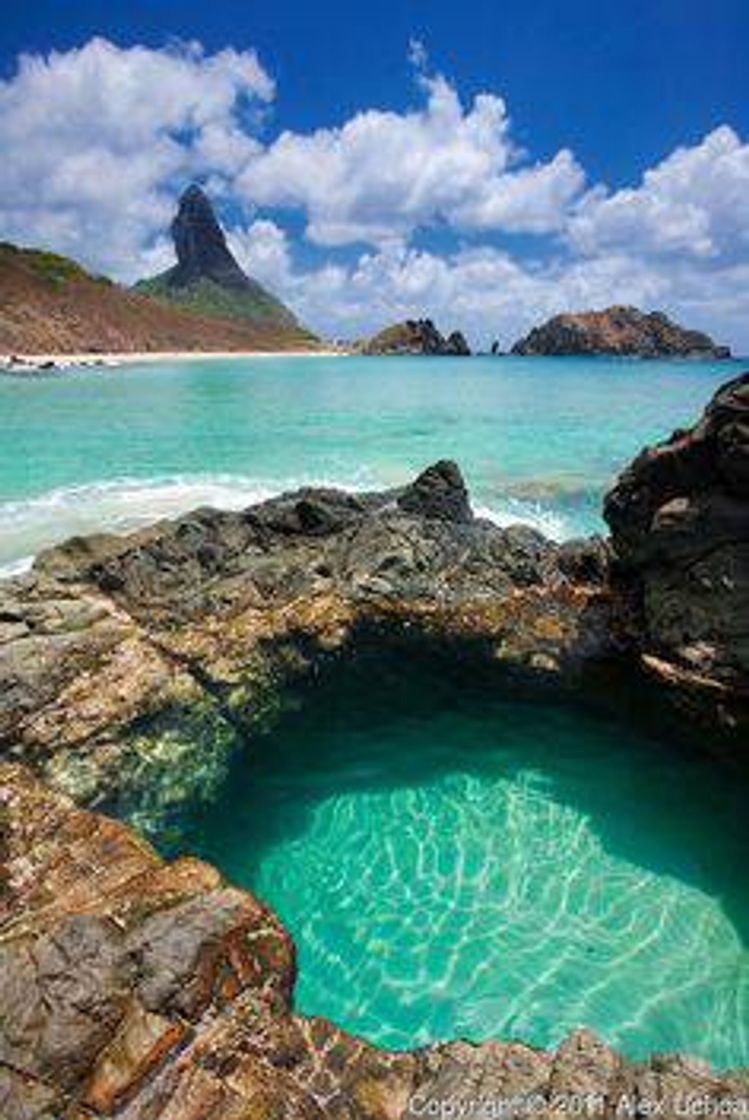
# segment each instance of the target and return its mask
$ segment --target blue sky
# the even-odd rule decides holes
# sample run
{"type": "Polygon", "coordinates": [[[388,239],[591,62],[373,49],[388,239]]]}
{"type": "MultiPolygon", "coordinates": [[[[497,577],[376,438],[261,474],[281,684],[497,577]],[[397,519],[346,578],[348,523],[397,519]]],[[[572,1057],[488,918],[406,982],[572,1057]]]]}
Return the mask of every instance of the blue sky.
{"type": "Polygon", "coordinates": [[[462,327],[479,343],[497,336],[506,343],[534,321],[562,308],[628,302],[660,307],[749,351],[749,82],[745,60],[749,36],[749,4],[734,2],[533,3],[379,2],[357,12],[350,3],[302,2],[58,3],[39,0],[5,16],[0,34],[0,140],[11,166],[0,172],[0,236],[60,249],[126,281],[169,264],[169,247],[162,233],[180,186],[194,176],[210,187],[242,261],[319,329],[350,337],[403,314],[432,313],[445,328],[462,327]]]}

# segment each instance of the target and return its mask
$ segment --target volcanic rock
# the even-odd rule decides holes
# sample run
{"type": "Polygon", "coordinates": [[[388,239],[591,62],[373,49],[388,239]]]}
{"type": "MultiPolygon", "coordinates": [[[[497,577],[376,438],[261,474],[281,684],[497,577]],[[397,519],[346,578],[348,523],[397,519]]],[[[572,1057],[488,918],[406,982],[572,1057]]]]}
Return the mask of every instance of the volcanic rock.
{"type": "Polygon", "coordinates": [[[606,498],[604,513],[612,531],[612,544],[619,562],[621,582],[632,591],[634,641],[647,667],[674,685],[699,708],[712,697],[719,718],[731,724],[747,713],[749,670],[749,373],[744,373],[718,390],[695,427],[674,433],[666,442],[647,448],[628,466],[606,498]]]}
{"type": "Polygon", "coordinates": [[[549,355],[604,355],[637,356],[647,358],[678,357],[696,357],[712,359],[731,357],[728,347],[716,345],[708,335],[698,331],[686,329],[674,323],[662,312],[645,313],[631,306],[614,306],[605,310],[557,315],[541,326],[533,328],[528,335],[514,344],[511,353],[524,356],[549,355]]]}
{"type": "Polygon", "coordinates": [[[203,278],[209,278],[222,285],[247,288],[248,279],[229,250],[225,236],[215,216],[211,203],[199,186],[193,184],[181,196],[177,213],[172,223],[171,230],[178,262],[170,274],[170,283],[175,287],[183,287],[203,278]]]}
{"type": "Polygon", "coordinates": [[[462,333],[454,330],[446,339],[430,319],[410,320],[387,327],[362,345],[360,352],[367,355],[440,355],[469,356],[471,351],[462,333]]]}
{"type": "Polygon", "coordinates": [[[135,289],[160,301],[188,308],[205,316],[216,316],[246,323],[292,336],[307,347],[317,339],[299,323],[291,311],[275,296],[242,270],[228,247],[226,238],[207,196],[199,186],[192,184],[182,195],[171,229],[177,260],[176,265],[158,276],[138,282],[135,289]]]}

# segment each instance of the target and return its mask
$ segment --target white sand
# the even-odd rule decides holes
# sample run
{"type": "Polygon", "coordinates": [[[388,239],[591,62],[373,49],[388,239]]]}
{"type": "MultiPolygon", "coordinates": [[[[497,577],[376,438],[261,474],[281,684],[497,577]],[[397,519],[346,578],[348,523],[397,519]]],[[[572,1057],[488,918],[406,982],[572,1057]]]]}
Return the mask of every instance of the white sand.
{"type": "Polygon", "coordinates": [[[83,366],[92,367],[105,367],[134,364],[197,360],[296,357],[338,357],[347,356],[344,350],[287,350],[283,351],[184,351],[85,353],[33,354],[16,353],[12,355],[0,355],[0,365],[21,374],[27,366],[31,372],[46,363],[52,362],[59,369],[83,366]]]}

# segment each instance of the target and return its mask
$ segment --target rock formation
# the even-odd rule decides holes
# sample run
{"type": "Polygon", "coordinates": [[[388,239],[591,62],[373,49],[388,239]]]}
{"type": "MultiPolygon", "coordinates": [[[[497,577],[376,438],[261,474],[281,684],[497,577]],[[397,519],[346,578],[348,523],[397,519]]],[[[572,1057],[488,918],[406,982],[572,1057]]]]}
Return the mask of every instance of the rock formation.
{"type": "Polygon", "coordinates": [[[177,215],[170,226],[177,259],[176,265],[158,276],[137,283],[137,290],[156,299],[195,310],[206,316],[219,316],[289,333],[308,343],[315,341],[314,336],[299,324],[292,312],[278,299],[242,270],[229,249],[225,236],[208,198],[201,188],[193,184],[181,195],[177,215]]]}
{"type": "Polygon", "coordinates": [[[747,719],[749,703],[749,373],[721,387],[694,428],[674,433],[668,441],[644,450],[624,472],[606,498],[604,514],[612,530],[612,544],[620,565],[619,583],[631,590],[631,628],[647,669],[672,685],[682,700],[698,712],[706,706],[728,725],[747,719]]]}
{"type": "Polygon", "coordinates": [[[664,694],[688,698],[688,711],[740,735],[746,731],[749,432],[749,374],[719,390],[696,427],[642,453],[621,477],[605,503],[614,549],[597,539],[556,545],[524,526],[503,529],[473,516],[461,474],[452,462],[438,462],[403,489],[368,495],[307,488],[231,514],[205,509],[130,535],[77,538],[40,556],[30,574],[0,583],[0,770],[4,880],[0,932],[0,1114],[12,1120],[204,1120],[393,1120],[443,1114],[459,1100],[485,1101],[484,1115],[746,1115],[747,1073],[715,1075],[703,1064],[676,1057],[630,1063],[582,1029],[553,1052],[537,1051],[519,1042],[447,1043],[403,1053],[382,1052],[325,1021],[293,1013],[294,947],[279,921],[256,899],[227,885],[215,869],[188,857],[165,865],[131,828],[79,806],[126,807],[143,828],[182,800],[215,790],[229,752],[275,715],[283,689],[299,675],[368,649],[400,654],[422,648],[481,667],[499,681],[585,688],[591,674],[609,684],[642,664],[664,694]]]}
{"type": "Polygon", "coordinates": [[[446,338],[440,333],[430,319],[410,320],[387,327],[371,338],[360,347],[360,352],[367,355],[437,355],[470,356],[471,351],[462,333],[456,330],[446,338]]]}
{"type": "Polygon", "coordinates": [[[175,288],[184,288],[205,278],[215,281],[219,285],[246,290],[251,283],[236,261],[228,248],[225,236],[216,218],[210,202],[204,192],[196,185],[192,185],[181,196],[177,213],[172,223],[171,230],[178,264],[169,272],[169,284],[175,288]]]}
{"type": "Polygon", "coordinates": [[[645,313],[633,307],[615,306],[605,310],[557,315],[541,326],[533,328],[528,335],[514,344],[511,353],[524,356],[549,355],[601,355],[636,356],[645,358],[694,357],[713,359],[730,357],[729,347],[716,345],[707,334],[683,328],[672,321],[662,312],[645,313]]]}

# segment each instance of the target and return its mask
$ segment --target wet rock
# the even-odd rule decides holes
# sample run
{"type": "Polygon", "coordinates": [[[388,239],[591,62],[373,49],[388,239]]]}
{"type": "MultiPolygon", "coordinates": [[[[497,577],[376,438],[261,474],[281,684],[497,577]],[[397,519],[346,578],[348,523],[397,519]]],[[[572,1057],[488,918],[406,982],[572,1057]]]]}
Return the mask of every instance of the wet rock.
{"type": "Polygon", "coordinates": [[[457,464],[452,461],[442,460],[427,469],[409,486],[398,496],[397,503],[402,510],[445,521],[466,523],[472,521],[472,512],[470,507],[467,489],[457,464]]]}
{"type": "Polygon", "coordinates": [[[503,528],[473,517],[465,484],[455,463],[440,460],[404,488],[365,495],[309,487],[234,513],[203,509],[125,536],[78,537],[41,555],[30,575],[0,583],[0,745],[13,757],[30,761],[56,785],[86,802],[131,806],[142,797],[142,825],[218,782],[237,739],[265,723],[278,707],[285,680],[311,669],[334,650],[355,651],[359,630],[373,626],[428,639],[481,645],[490,664],[573,679],[590,659],[605,653],[610,643],[604,553],[590,545],[588,561],[572,564],[570,548],[557,546],[526,526],[503,528]]]}

